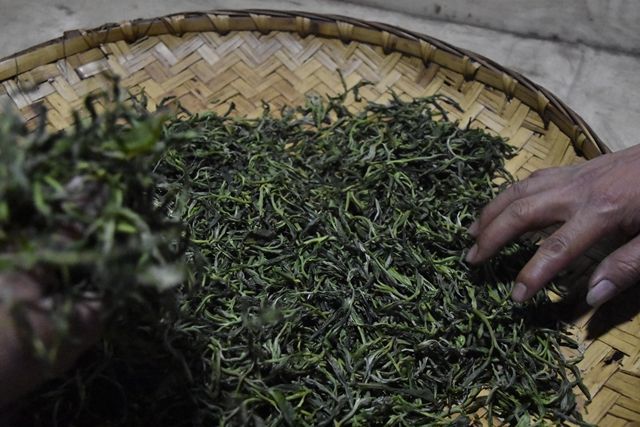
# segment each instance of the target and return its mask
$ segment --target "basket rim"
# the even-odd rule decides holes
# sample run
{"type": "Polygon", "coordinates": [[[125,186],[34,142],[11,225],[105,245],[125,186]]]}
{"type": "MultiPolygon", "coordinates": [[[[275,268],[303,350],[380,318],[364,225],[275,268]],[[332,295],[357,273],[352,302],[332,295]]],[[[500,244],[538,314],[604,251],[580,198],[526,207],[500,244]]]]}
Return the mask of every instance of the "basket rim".
{"type": "Polygon", "coordinates": [[[130,43],[149,36],[170,35],[180,36],[186,33],[212,31],[224,34],[234,31],[258,31],[265,35],[273,31],[296,32],[302,37],[310,35],[338,39],[346,43],[354,41],[382,47],[386,54],[394,52],[421,58],[425,63],[433,63],[463,75],[466,80],[474,80],[505,93],[508,99],[515,98],[537,111],[546,126],[552,121],[567,135],[578,154],[588,158],[611,152],[610,148],[601,140],[583,118],[551,92],[523,75],[484,56],[422,33],[406,30],[393,25],[338,15],[312,13],[308,12],[259,9],[215,9],[217,10],[176,13],[153,18],[145,18],[105,24],[89,30],[79,29],[65,32],[62,36],[35,45],[0,59],[0,83],[40,66],[113,42],[124,41],[130,43]]]}

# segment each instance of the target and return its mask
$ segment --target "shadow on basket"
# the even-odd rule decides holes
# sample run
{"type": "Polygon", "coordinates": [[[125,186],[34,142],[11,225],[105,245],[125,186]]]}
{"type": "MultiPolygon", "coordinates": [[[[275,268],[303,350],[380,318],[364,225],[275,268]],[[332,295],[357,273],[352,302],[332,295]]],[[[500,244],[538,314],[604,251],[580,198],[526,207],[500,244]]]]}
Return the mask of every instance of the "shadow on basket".
{"type": "Polygon", "coordinates": [[[536,309],[536,313],[532,313],[532,318],[535,323],[547,324],[560,321],[572,324],[586,323],[585,329],[586,333],[585,338],[589,340],[595,340],[609,332],[614,328],[632,320],[640,313],[640,307],[637,303],[640,299],[640,286],[632,287],[597,309],[590,306],[585,302],[587,287],[587,280],[583,279],[568,286],[570,292],[565,297],[557,301],[552,301],[536,309]]]}

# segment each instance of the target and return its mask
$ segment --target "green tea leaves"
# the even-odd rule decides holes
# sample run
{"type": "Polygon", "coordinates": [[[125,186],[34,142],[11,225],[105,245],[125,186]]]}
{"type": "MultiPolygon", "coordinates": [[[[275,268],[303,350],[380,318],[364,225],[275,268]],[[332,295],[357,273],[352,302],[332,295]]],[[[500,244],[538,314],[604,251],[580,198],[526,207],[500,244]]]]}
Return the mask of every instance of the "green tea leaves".
{"type": "MultiPolygon", "coordinates": [[[[546,300],[542,294],[525,308],[508,299],[513,278],[533,249],[526,242],[513,245],[484,267],[473,271],[461,259],[469,244],[466,229],[479,209],[494,195],[493,179],[510,180],[503,163],[515,151],[504,141],[477,129],[463,129],[445,120],[441,97],[401,101],[396,95],[388,105],[368,104],[356,113],[345,107],[346,95],[327,100],[310,99],[305,106],[248,119],[206,113],[165,120],[117,109],[126,126],[97,114],[82,132],[51,141],[52,149],[38,151],[45,173],[25,172],[34,185],[16,188],[32,217],[23,227],[42,239],[55,224],[64,224],[77,235],[73,249],[62,247],[68,259],[45,257],[40,250],[22,250],[32,262],[77,271],[58,290],[97,289],[120,310],[112,322],[113,330],[73,375],[74,380],[56,384],[33,400],[39,419],[66,424],[151,425],[301,426],[438,425],[479,425],[479,409],[509,425],[581,423],[568,370],[578,374],[574,361],[564,360],[559,345],[568,342],[560,327],[538,327],[526,315],[546,300]],[[52,166],[51,152],[62,157],[64,167],[52,166]]],[[[17,235],[5,226],[0,242],[7,242],[17,235]]],[[[10,200],[5,191],[0,203],[10,200]]]]}

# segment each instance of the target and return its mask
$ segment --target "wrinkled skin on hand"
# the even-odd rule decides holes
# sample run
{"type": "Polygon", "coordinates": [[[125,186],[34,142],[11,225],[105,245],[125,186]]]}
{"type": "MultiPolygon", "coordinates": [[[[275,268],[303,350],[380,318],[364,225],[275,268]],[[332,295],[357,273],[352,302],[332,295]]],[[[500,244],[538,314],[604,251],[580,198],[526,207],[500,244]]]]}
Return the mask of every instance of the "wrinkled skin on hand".
{"type": "Polygon", "coordinates": [[[100,330],[100,304],[95,301],[83,301],[74,306],[70,326],[72,338],[61,344],[54,366],[48,367],[35,357],[30,346],[24,339],[10,309],[17,303],[24,305],[27,320],[35,335],[46,347],[50,346],[55,338],[55,331],[51,315],[51,299],[43,296],[41,286],[29,275],[14,273],[1,273],[0,278],[0,411],[10,403],[21,397],[48,379],[62,373],[70,368],[81,354],[98,339],[100,330]]]}
{"type": "Polygon", "coordinates": [[[619,236],[624,238],[625,243],[603,260],[593,273],[589,281],[588,303],[593,306],[599,306],[620,292],[640,283],[640,145],[617,152],[601,156],[579,165],[546,169],[534,172],[531,176],[510,186],[483,209],[479,217],[469,228],[469,234],[476,239],[467,256],[467,261],[473,264],[481,263],[499,251],[501,247],[528,231],[537,230],[555,224],[560,224],[559,229],[543,242],[535,254],[518,275],[511,295],[514,300],[520,302],[530,298],[585,251],[606,237],[619,236]]]}

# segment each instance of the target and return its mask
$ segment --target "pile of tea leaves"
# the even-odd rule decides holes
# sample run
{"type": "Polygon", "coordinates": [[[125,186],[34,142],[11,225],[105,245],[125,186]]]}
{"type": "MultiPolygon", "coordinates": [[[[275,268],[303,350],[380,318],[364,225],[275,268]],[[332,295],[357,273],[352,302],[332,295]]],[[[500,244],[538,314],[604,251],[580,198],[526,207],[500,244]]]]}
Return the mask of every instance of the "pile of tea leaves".
{"type": "MultiPolygon", "coordinates": [[[[512,303],[509,296],[513,278],[533,249],[527,244],[513,244],[481,269],[472,269],[462,261],[470,242],[465,230],[483,205],[494,196],[494,178],[509,179],[503,164],[515,151],[503,140],[478,129],[463,129],[445,118],[442,97],[403,101],[395,97],[386,105],[366,104],[357,112],[345,108],[346,96],[357,96],[357,90],[333,99],[310,99],[305,106],[272,113],[267,106],[256,120],[208,113],[171,118],[147,149],[129,150],[130,156],[113,155],[115,143],[68,145],[88,149],[67,162],[66,182],[91,170],[112,188],[113,179],[126,195],[128,223],[105,224],[99,237],[115,229],[111,247],[124,263],[115,283],[101,268],[65,286],[76,291],[99,290],[105,296],[105,280],[129,290],[123,304],[111,300],[107,330],[100,344],[87,353],[66,377],[50,382],[26,401],[22,425],[187,426],[195,425],[268,426],[470,425],[478,423],[477,412],[511,425],[582,423],[572,389],[579,381],[577,367],[560,354],[560,345],[575,345],[558,324],[540,325],[530,315],[548,299],[543,293],[525,305],[512,303]],[[138,289],[148,289],[150,276],[161,282],[153,287],[163,303],[138,289]],[[174,272],[181,259],[189,266],[188,280],[174,272]],[[130,241],[143,230],[156,230],[146,239],[130,241]]],[[[60,144],[92,131],[80,126],[73,132],[48,138],[46,163],[73,153],[60,144]]],[[[108,127],[108,136],[128,134],[157,118],[119,106],[116,115],[133,116],[123,127],[108,127]]],[[[92,245],[103,247],[106,241],[96,236],[80,248],[88,254],[92,245]]],[[[30,212],[30,225],[50,213],[46,208],[30,212]]],[[[92,217],[105,218],[108,204],[102,203],[92,217]]],[[[13,224],[1,223],[7,238],[14,236],[13,224]]],[[[48,218],[53,224],[70,219],[63,214],[48,218]]],[[[64,267],[46,259],[48,268],[64,267]]]]}

